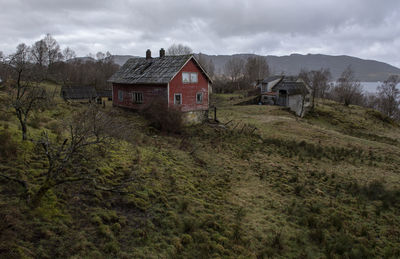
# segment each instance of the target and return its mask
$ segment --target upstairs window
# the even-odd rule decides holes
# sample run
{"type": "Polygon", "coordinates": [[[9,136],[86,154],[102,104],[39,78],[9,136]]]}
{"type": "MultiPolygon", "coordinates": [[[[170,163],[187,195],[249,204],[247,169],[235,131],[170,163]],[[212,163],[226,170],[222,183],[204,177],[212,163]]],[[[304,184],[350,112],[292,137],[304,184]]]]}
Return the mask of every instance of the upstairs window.
{"type": "Polygon", "coordinates": [[[190,77],[191,83],[198,83],[198,74],[196,73],[190,73],[190,77]]]}
{"type": "Polygon", "coordinates": [[[135,103],[139,104],[143,103],[143,93],[141,92],[133,92],[132,95],[132,99],[133,103],[135,103]]]}
{"type": "Polygon", "coordinates": [[[183,72],[182,75],[182,82],[185,83],[190,83],[190,73],[187,72],[183,72]]]}
{"type": "Polygon", "coordinates": [[[198,73],[196,72],[183,72],[182,75],[182,82],[185,84],[194,83],[198,83],[198,73]]]}
{"type": "Polygon", "coordinates": [[[177,105],[181,105],[182,103],[182,94],[178,93],[179,94],[174,94],[174,104],[177,105]]]}
{"type": "Polygon", "coordinates": [[[118,97],[119,101],[123,101],[123,91],[119,90],[118,91],[118,97]]]}
{"type": "Polygon", "coordinates": [[[199,92],[201,93],[197,93],[196,96],[196,103],[201,104],[203,101],[203,93],[199,92]]]}

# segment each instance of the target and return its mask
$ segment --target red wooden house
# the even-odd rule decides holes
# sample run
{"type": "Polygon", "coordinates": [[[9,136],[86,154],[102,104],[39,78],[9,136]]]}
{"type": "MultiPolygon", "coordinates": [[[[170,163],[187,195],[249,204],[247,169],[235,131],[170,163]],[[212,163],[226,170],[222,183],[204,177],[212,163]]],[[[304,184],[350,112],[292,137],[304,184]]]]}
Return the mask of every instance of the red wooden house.
{"type": "Polygon", "coordinates": [[[165,51],[161,48],[160,56],[152,59],[150,49],[146,53],[146,58],[130,58],[108,81],[112,83],[113,105],[128,108],[139,109],[145,105],[150,103],[157,98],[161,98],[165,100],[169,107],[174,107],[191,114],[193,118],[199,115],[205,114],[209,107],[209,96],[212,81],[205,71],[200,65],[193,55],[165,56],[165,51]]]}

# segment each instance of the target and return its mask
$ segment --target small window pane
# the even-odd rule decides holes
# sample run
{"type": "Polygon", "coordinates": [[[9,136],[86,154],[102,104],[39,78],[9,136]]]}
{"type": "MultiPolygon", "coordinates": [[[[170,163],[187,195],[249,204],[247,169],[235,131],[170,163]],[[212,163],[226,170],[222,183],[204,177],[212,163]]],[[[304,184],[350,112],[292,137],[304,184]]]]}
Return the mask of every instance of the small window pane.
{"type": "Polygon", "coordinates": [[[119,101],[123,101],[123,91],[119,90],[118,93],[118,97],[119,101]]]}
{"type": "Polygon", "coordinates": [[[203,93],[197,93],[196,96],[196,102],[198,103],[202,103],[203,97],[203,93]]]}
{"type": "Polygon", "coordinates": [[[185,83],[190,83],[190,73],[184,72],[182,74],[182,82],[185,83]]]}
{"type": "Polygon", "coordinates": [[[143,103],[143,93],[139,92],[133,92],[132,95],[132,101],[135,103],[143,103]]]}
{"type": "Polygon", "coordinates": [[[190,73],[191,79],[190,78],[191,82],[192,83],[197,83],[198,81],[198,77],[197,73],[190,73]]]}
{"type": "Polygon", "coordinates": [[[182,98],[181,94],[175,94],[174,97],[174,104],[180,105],[182,102],[182,98]]]}

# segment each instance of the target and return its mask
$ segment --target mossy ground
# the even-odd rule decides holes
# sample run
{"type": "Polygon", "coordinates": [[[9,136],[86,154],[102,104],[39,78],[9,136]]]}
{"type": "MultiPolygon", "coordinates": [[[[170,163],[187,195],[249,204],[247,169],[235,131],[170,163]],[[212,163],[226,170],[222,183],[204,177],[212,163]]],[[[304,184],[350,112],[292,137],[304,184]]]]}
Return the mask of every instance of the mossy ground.
{"type": "MultiPolygon", "coordinates": [[[[213,96],[218,108],[217,117],[225,127],[208,124],[187,127],[181,135],[166,135],[148,127],[145,120],[136,113],[106,106],[105,111],[113,110],[116,117],[125,123],[130,133],[123,139],[115,139],[91,166],[98,168],[98,184],[117,185],[129,178],[129,183],[121,187],[125,194],[104,191],[82,183],[64,185],[49,192],[40,207],[31,212],[24,202],[18,186],[3,179],[0,186],[0,251],[3,256],[53,258],[57,257],[88,258],[266,258],[270,257],[293,258],[362,258],[375,257],[396,258],[400,256],[400,219],[399,215],[400,175],[400,129],[398,125],[374,112],[355,106],[345,107],[337,103],[320,100],[315,113],[301,120],[283,108],[268,106],[234,106],[246,98],[235,94],[213,96]]],[[[13,116],[3,114],[0,119],[0,136],[7,135],[17,151],[1,158],[1,171],[35,182],[47,165],[31,143],[20,140],[17,122],[13,116]]],[[[67,119],[70,114],[82,108],[85,104],[73,103],[67,104],[60,100],[54,108],[33,115],[30,128],[30,137],[38,136],[44,129],[55,135],[63,133],[62,121],[67,119]]]]}

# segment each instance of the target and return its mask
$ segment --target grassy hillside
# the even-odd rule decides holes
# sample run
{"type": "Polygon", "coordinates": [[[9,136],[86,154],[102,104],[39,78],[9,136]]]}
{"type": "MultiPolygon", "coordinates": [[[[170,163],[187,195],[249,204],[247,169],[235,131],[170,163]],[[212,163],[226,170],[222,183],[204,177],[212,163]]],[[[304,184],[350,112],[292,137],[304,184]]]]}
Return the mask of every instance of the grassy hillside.
{"type": "MultiPolygon", "coordinates": [[[[385,257],[397,259],[400,255],[400,173],[400,127],[378,113],[355,106],[344,107],[336,103],[320,101],[316,113],[301,120],[282,108],[267,106],[235,106],[244,99],[239,95],[215,95],[212,101],[218,105],[218,118],[222,124],[206,124],[188,127],[179,135],[166,135],[148,126],[145,120],[135,113],[110,107],[101,108],[126,126],[124,138],[118,138],[101,150],[93,149],[93,160],[85,165],[88,169],[97,169],[96,182],[108,186],[118,186],[126,182],[118,191],[105,190],[88,183],[76,182],[60,186],[48,192],[40,206],[32,211],[21,196],[21,186],[0,177],[0,257],[13,258],[54,258],[58,257],[85,258],[355,258],[385,257]]],[[[33,143],[20,141],[17,121],[12,114],[2,113],[0,117],[1,171],[33,182],[37,181],[48,165],[43,155],[33,143]]],[[[67,133],[63,123],[71,114],[84,108],[83,104],[67,104],[60,101],[50,110],[35,113],[30,123],[30,137],[37,137],[44,129],[56,138],[67,133]]]]}

